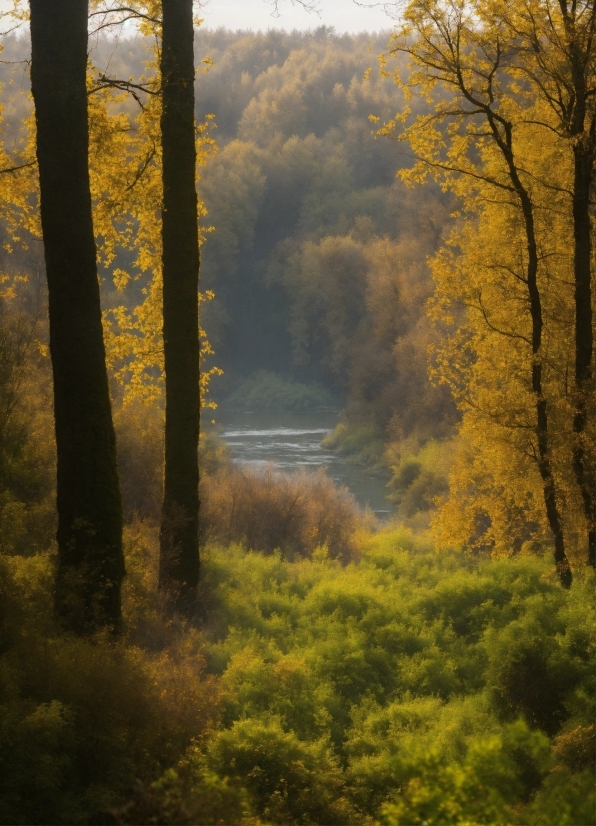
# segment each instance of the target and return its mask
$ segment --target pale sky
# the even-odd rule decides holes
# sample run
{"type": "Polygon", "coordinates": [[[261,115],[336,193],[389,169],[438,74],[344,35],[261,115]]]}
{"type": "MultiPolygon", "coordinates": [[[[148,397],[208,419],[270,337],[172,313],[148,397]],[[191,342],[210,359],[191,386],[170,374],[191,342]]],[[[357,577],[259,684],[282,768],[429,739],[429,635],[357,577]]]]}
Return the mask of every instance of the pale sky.
{"type": "MultiPolygon", "coordinates": [[[[393,22],[376,0],[328,0],[310,0],[311,4],[318,5],[319,14],[308,13],[297,0],[278,0],[279,17],[272,16],[273,0],[202,0],[200,13],[209,28],[225,27],[233,30],[238,29],[266,30],[271,28],[296,29],[311,29],[323,25],[332,26],[339,32],[377,31],[390,28],[393,22]],[[362,7],[369,4],[368,8],[362,7]]],[[[0,0],[0,12],[5,11],[12,7],[12,0],[0,0]]]]}
{"type": "Polygon", "coordinates": [[[272,17],[273,4],[268,0],[206,0],[200,13],[205,21],[204,25],[210,28],[224,27],[234,29],[266,30],[272,28],[295,29],[311,29],[322,25],[333,26],[339,32],[376,31],[389,28],[393,21],[384,12],[382,8],[373,6],[374,0],[361,0],[362,3],[370,2],[372,7],[363,8],[351,0],[317,0],[319,14],[309,13],[296,1],[288,0],[278,0],[279,17],[272,17]]]}

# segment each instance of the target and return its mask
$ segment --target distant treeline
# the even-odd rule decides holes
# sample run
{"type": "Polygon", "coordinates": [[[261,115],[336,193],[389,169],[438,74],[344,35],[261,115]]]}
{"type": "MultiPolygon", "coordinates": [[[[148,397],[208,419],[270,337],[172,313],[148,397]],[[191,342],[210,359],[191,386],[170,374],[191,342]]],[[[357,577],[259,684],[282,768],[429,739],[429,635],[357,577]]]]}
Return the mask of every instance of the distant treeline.
{"type": "MultiPolygon", "coordinates": [[[[388,121],[404,106],[403,96],[392,80],[379,77],[377,55],[386,49],[389,34],[338,35],[324,26],[312,32],[236,32],[198,28],[195,39],[196,61],[205,61],[196,81],[197,121],[214,114],[209,130],[218,147],[201,171],[200,196],[207,210],[201,266],[201,290],[214,292],[215,298],[202,305],[202,322],[215,353],[210,362],[224,369],[224,375],[211,384],[211,392],[217,403],[224,403],[250,375],[256,378],[253,396],[260,396],[259,371],[276,374],[282,380],[323,387],[346,412],[350,441],[338,434],[340,447],[370,463],[381,462],[386,445],[410,439],[406,454],[428,439],[448,435],[456,415],[446,390],[432,386],[428,378],[428,349],[434,335],[423,308],[433,289],[426,258],[436,250],[449,216],[449,199],[436,185],[411,190],[395,177],[398,169],[412,163],[406,154],[388,140],[376,138],[369,115],[388,121]]],[[[142,38],[114,40],[100,36],[90,41],[92,61],[112,77],[142,77],[149,54],[142,38]]],[[[4,51],[14,83],[5,87],[5,129],[14,144],[18,144],[29,105],[25,94],[15,94],[15,79],[23,90],[28,82],[17,61],[28,58],[28,39],[8,36],[4,51]]],[[[133,253],[121,247],[106,271],[102,286],[104,307],[136,306],[142,299],[143,280],[129,282],[125,294],[116,291],[112,275],[122,269],[135,274],[133,253]]],[[[39,270],[39,254],[30,260],[38,242],[33,240],[28,251],[16,250],[5,269],[39,270]]],[[[139,108],[131,96],[110,104],[134,117],[139,108]]]]}

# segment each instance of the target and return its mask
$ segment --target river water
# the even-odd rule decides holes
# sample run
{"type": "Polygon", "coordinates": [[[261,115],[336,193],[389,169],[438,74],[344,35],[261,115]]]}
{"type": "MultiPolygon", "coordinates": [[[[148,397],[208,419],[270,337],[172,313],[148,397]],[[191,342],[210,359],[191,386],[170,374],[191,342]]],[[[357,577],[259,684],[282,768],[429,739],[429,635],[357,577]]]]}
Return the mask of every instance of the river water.
{"type": "Polygon", "coordinates": [[[393,508],[386,498],[387,491],[384,480],[366,473],[364,467],[346,462],[343,458],[321,447],[321,440],[332,431],[338,422],[338,414],[330,411],[285,412],[281,411],[229,412],[217,410],[217,429],[220,436],[229,446],[233,461],[255,467],[261,467],[269,463],[282,472],[293,472],[300,469],[324,469],[335,482],[348,488],[362,507],[369,507],[379,519],[386,520],[393,514],[393,508]]]}

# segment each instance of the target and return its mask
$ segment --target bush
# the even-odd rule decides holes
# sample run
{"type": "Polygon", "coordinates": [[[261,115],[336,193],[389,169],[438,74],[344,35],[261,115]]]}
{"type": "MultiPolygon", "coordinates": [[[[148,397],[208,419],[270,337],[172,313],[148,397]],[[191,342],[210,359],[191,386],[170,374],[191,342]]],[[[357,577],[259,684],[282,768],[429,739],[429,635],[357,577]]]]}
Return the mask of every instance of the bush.
{"type": "Polygon", "coordinates": [[[332,560],[323,547],[290,563],[281,553],[248,552],[239,545],[204,547],[200,596],[206,620],[199,629],[163,613],[157,588],[158,532],[140,520],[126,530],[127,577],[123,589],[126,627],[123,637],[83,640],[61,633],[53,624],[51,608],[52,558],[46,555],[0,557],[0,821],[5,823],[240,824],[276,823],[426,824],[589,824],[593,807],[594,708],[593,659],[595,643],[592,580],[576,581],[569,592],[561,588],[546,562],[529,557],[492,561],[445,549],[440,553],[405,529],[355,535],[358,562],[332,560]]]}
{"type": "Polygon", "coordinates": [[[263,472],[253,472],[245,468],[225,470],[203,480],[201,487],[201,518],[202,540],[213,539],[223,543],[243,541],[248,548],[270,553],[279,548],[286,559],[309,556],[319,547],[325,546],[330,557],[347,561],[355,555],[354,532],[359,520],[359,512],[353,496],[344,488],[337,488],[325,474],[301,472],[289,475],[278,474],[269,468],[263,472]]]}
{"type": "Polygon", "coordinates": [[[583,671],[586,677],[592,665],[568,654],[556,636],[530,613],[508,627],[495,638],[494,634],[489,637],[489,649],[491,661],[488,674],[495,705],[505,720],[523,714],[530,724],[539,728],[551,735],[556,733],[569,714],[565,703],[581,681],[583,671]]]}
{"type": "Polygon", "coordinates": [[[487,738],[479,738],[472,743],[462,763],[445,763],[436,752],[432,751],[419,760],[397,760],[396,773],[402,790],[395,801],[384,805],[381,810],[381,826],[436,826],[452,824],[491,824],[519,822],[515,816],[515,804],[522,800],[527,803],[531,793],[539,787],[550,766],[548,739],[539,733],[531,732],[523,722],[519,722],[503,729],[502,734],[487,738]]]}
{"type": "Polygon", "coordinates": [[[381,470],[381,459],[385,447],[383,433],[377,425],[369,423],[364,424],[360,423],[349,424],[341,421],[333,431],[324,438],[321,443],[324,448],[335,451],[353,462],[371,467],[376,470],[381,470]]]}
{"type": "Polygon", "coordinates": [[[159,650],[142,649],[125,638],[116,640],[102,636],[87,641],[62,633],[53,623],[51,605],[52,561],[46,554],[28,558],[0,557],[0,591],[3,597],[0,633],[0,822],[8,824],[31,823],[104,823],[109,809],[125,802],[137,777],[148,783],[181,757],[193,737],[199,742],[216,717],[218,698],[213,679],[204,676],[205,661],[200,655],[197,636],[170,626],[166,647],[159,650]]]}
{"type": "Polygon", "coordinates": [[[332,812],[317,810],[304,789],[310,782],[321,800],[340,799],[346,823],[427,824],[589,823],[586,780],[593,755],[593,618],[590,583],[577,582],[568,593],[549,575],[550,563],[531,557],[492,561],[445,549],[439,553],[409,531],[388,529],[374,536],[360,535],[358,562],[344,565],[321,554],[289,563],[279,554],[248,553],[240,547],[207,546],[204,556],[203,594],[212,618],[205,628],[208,666],[219,675],[222,698],[221,727],[207,748],[209,768],[246,786],[257,813],[269,823],[334,822],[332,812]],[[542,694],[537,694],[524,659],[528,648],[541,654],[542,694]],[[302,808],[294,810],[287,787],[302,808]]]}
{"type": "Polygon", "coordinates": [[[230,729],[219,732],[208,747],[208,764],[221,776],[229,777],[246,786],[257,814],[272,823],[341,824],[352,822],[352,810],[344,796],[342,772],[329,744],[324,740],[301,742],[293,732],[286,733],[275,718],[237,721],[230,729]]]}
{"type": "Polygon", "coordinates": [[[123,826],[162,824],[166,826],[235,826],[245,821],[247,811],[246,796],[242,789],[230,786],[228,782],[207,771],[196,770],[191,761],[183,760],[179,771],[168,769],[160,779],[148,785],[137,781],[131,798],[125,805],[111,811],[117,823],[123,826]]]}
{"type": "Polygon", "coordinates": [[[407,519],[418,513],[433,510],[435,506],[435,500],[447,492],[449,468],[452,459],[453,445],[451,441],[439,442],[431,440],[413,454],[405,449],[400,451],[394,444],[387,453],[398,453],[398,462],[392,465],[393,476],[390,485],[392,489],[391,499],[399,505],[399,517],[407,519]]]}

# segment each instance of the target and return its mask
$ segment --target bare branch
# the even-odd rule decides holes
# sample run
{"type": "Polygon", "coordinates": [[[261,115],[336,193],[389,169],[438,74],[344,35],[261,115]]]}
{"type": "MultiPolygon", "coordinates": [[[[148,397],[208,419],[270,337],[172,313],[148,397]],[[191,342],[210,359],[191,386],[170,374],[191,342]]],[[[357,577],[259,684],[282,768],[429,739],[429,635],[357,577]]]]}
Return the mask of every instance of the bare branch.
{"type": "MultiPolygon", "coordinates": [[[[313,13],[320,17],[320,10],[318,0],[290,0],[292,6],[298,5],[304,9],[308,13],[313,13]]],[[[277,18],[281,17],[281,13],[279,10],[280,3],[284,0],[267,0],[273,8],[271,15],[272,17],[277,18]]]]}
{"type": "Polygon", "coordinates": [[[28,168],[36,165],[37,161],[31,161],[31,162],[3,169],[0,169],[0,174],[14,173],[26,168],[28,168]]]}

